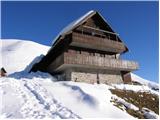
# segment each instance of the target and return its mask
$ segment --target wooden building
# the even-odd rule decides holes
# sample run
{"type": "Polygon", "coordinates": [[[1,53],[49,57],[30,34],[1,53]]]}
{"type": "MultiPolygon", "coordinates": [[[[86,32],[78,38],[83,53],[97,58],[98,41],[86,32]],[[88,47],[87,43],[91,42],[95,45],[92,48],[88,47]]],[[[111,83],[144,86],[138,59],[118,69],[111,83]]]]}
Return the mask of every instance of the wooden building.
{"type": "Polygon", "coordinates": [[[57,37],[56,37],[52,46],[48,52],[46,56],[44,56],[40,62],[36,64],[32,67],[31,71],[37,71],[37,70],[49,73],[56,76],[60,80],[68,80],[92,83],[107,83],[105,84],[117,83],[130,82],[131,80],[129,73],[134,70],[138,69],[138,63],[133,61],[123,60],[119,57],[128,51],[127,47],[122,41],[117,33],[116,34],[102,16],[98,12],[94,11],[89,11],[85,15],[74,21],[61,31],[57,37]]]}

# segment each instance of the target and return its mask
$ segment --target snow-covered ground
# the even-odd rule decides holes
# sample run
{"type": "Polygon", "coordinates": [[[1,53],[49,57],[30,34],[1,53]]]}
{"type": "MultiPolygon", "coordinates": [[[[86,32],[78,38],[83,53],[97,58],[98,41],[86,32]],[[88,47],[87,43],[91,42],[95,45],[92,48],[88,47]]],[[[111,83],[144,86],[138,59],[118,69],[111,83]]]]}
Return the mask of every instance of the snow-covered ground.
{"type": "Polygon", "coordinates": [[[48,46],[43,45],[30,41],[23,40],[11,39],[1,39],[0,42],[0,60],[0,68],[3,67],[4,67],[8,74],[12,74],[12,73],[21,71],[25,69],[34,59],[42,54],[46,54],[50,47],[48,46]]]}
{"type": "MultiPolygon", "coordinates": [[[[38,44],[30,41],[14,40],[2,40],[1,43],[2,49],[0,54],[3,58],[0,68],[2,65],[7,71],[9,76],[7,77],[0,78],[0,104],[0,117],[3,118],[98,118],[133,118],[132,116],[116,107],[110,102],[111,98],[115,97],[127,105],[127,103],[111,93],[109,89],[112,88],[125,89],[150,91],[157,95],[158,91],[152,90],[153,86],[160,87],[155,83],[145,81],[139,77],[133,74],[132,75],[133,78],[145,85],[141,86],[133,86],[137,89],[130,89],[134,87],[131,85],[116,85],[110,86],[102,84],[90,84],[77,82],[65,81],[57,82],[56,79],[48,74],[42,73],[40,72],[28,74],[26,70],[31,62],[32,63],[40,56],[48,51],[49,47],[38,44]]],[[[129,104],[133,109],[138,109],[134,106],[129,104]]]]}
{"type": "Polygon", "coordinates": [[[132,80],[140,83],[147,86],[151,89],[155,90],[159,90],[159,85],[157,83],[150,81],[147,80],[142,78],[142,77],[136,75],[132,73],[131,76],[132,80]]]}
{"type": "Polygon", "coordinates": [[[1,113],[2,117],[17,118],[42,118],[46,117],[53,118],[92,118],[99,117],[120,118],[132,118],[131,116],[114,106],[110,102],[111,94],[109,90],[107,85],[93,85],[84,83],[66,82],[56,82],[53,80],[46,78],[47,79],[37,78],[37,77],[32,79],[22,78],[18,80],[13,78],[0,78],[0,83],[2,100],[1,113]]]}
{"type": "Polygon", "coordinates": [[[111,86],[114,86],[116,89],[129,90],[136,92],[149,92],[153,94],[159,95],[159,89],[157,86],[158,86],[155,82],[154,85],[155,85],[154,87],[152,83],[150,83],[152,86],[152,88],[150,88],[150,86],[144,84],[140,85],[136,85],[124,84],[116,84],[111,86]],[[158,88],[157,90],[152,89],[153,88],[158,88]]]}

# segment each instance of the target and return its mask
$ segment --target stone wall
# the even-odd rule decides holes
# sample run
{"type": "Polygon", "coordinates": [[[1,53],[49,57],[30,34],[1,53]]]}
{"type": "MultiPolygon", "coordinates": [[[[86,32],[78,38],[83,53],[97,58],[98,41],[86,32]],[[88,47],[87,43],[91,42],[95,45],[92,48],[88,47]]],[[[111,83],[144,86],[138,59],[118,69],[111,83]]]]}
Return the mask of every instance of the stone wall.
{"type": "Polygon", "coordinates": [[[72,72],[71,75],[71,80],[77,82],[83,82],[92,83],[92,84],[96,82],[97,82],[97,75],[92,73],[76,72],[72,72]]]}
{"type": "Polygon", "coordinates": [[[120,72],[109,73],[107,74],[108,73],[102,74],[98,74],[98,75],[94,73],[77,72],[76,72],[72,72],[70,73],[71,77],[71,80],[77,82],[85,82],[90,83],[94,84],[92,83],[97,83],[98,80],[100,82],[98,83],[110,84],[114,84],[114,83],[116,84],[123,83],[122,77],[120,73],[120,72]]]}
{"type": "Polygon", "coordinates": [[[113,74],[99,74],[99,77],[100,83],[109,84],[118,84],[123,83],[122,77],[120,73],[121,72],[116,72],[113,74]]]}

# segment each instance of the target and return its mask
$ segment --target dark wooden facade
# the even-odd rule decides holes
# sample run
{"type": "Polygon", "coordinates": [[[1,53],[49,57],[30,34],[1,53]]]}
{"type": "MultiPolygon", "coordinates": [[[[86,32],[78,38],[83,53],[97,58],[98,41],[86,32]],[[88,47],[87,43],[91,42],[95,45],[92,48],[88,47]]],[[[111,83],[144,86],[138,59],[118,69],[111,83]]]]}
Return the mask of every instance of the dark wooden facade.
{"type": "Polygon", "coordinates": [[[129,73],[131,71],[138,69],[138,63],[133,61],[121,60],[120,55],[128,51],[128,49],[124,43],[120,39],[118,34],[114,32],[111,28],[102,17],[99,13],[94,11],[90,11],[90,12],[83,16],[72,24],[66,27],[59,35],[55,40],[55,41],[51,48],[48,52],[46,56],[38,63],[34,65],[31,71],[36,71],[38,70],[51,73],[52,74],[63,74],[70,70],[74,71],[90,73],[100,73],[107,74],[107,71],[118,71],[123,74],[120,75],[125,79],[124,75],[129,73]]]}

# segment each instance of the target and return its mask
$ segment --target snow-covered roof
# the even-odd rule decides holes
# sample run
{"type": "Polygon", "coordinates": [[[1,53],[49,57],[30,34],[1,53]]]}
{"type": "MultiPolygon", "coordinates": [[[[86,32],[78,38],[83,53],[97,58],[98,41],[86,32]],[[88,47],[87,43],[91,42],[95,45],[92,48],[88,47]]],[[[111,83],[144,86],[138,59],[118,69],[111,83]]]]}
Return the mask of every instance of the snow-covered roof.
{"type": "Polygon", "coordinates": [[[86,14],[82,16],[78,19],[72,22],[63,29],[62,30],[55,38],[52,42],[52,44],[55,44],[57,39],[62,36],[66,35],[68,32],[72,30],[80,24],[90,16],[94,15],[96,12],[97,11],[92,10],[86,13],[86,14]]]}

